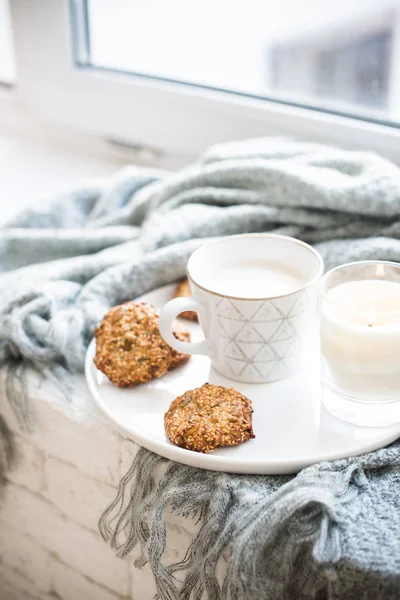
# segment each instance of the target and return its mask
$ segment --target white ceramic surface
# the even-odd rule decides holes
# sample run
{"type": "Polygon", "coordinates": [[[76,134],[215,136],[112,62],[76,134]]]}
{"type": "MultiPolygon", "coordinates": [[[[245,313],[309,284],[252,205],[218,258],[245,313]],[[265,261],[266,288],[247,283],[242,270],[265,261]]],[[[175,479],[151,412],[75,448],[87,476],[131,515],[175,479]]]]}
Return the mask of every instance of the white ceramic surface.
{"type": "MultiPolygon", "coordinates": [[[[395,440],[400,434],[400,426],[376,428],[359,427],[335,418],[321,404],[321,387],[319,381],[319,359],[310,356],[306,370],[285,380],[268,384],[242,384],[227,379],[210,369],[210,359],[203,356],[193,356],[187,365],[176,370],[153,382],[130,389],[118,389],[94,366],[95,341],[91,340],[86,359],[86,379],[94,399],[104,413],[139,444],[167,458],[192,466],[211,470],[253,474],[277,474],[294,473],[305,467],[320,461],[356,455],[379,448],[395,440]],[[163,417],[172,400],[189,389],[199,386],[206,382],[234,387],[252,399],[254,409],[253,422],[256,438],[237,447],[219,449],[209,455],[197,453],[174,446],[168,442],[164,432],[163,417]]],[[[160,307],[171,298],[175,286],[167,286],[144,296],[146,300],[160,307]]],[[[189,324],[193,339],[201,339],[202,334],[198,324],[189,324]]]]}
{"type": "Polygon", "coordinates": [[[194,252],[188,262],[187,271],[193,297],[173,299],[162,311],[160,318],[160,330],[164,339],[173,347],[184,353],[209,355],[216,370],[224,376],[240,382],[264,384],[283,379],[302,369],[302,357],[309,345],[310,332],[317,321],[317,303],[318,283],[323,271],[323,260],[314,249],[300,241],[290,237],[271,234],[246,234],[226,237],[203,246],[194,252]],[[196,310],[206,341],[195,344],[179,341],[172,334],[171,327],[176,316],[186,310],[196,310]]]}

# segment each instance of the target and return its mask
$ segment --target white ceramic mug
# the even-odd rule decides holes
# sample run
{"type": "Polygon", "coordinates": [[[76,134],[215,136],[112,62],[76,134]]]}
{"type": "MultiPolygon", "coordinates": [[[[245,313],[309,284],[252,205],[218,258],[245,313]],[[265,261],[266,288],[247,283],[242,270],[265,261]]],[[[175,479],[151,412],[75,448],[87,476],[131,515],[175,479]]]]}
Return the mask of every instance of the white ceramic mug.
{"type": "Polygon", "coordinates": [[[214,368],[225,377],[238,381],[252,383],[267,383],[288,377],[300,368],[300,359],[317,319],[318,284],[323,272],[323,260],[311,246],[293,238],[271,234],[245,234],[221,238],[197,249],[188,260],[187,270],[192,296],[173,299],[162,309],[160,319],[160,333],[167,343],[180,352],[191,354],[203,354],[210,357],[214,368]],[[187,343],[177,340],[172,333],[172,323],[180,313],[189,310],[197,312],[205,337],[204,341],[187,343]]]}

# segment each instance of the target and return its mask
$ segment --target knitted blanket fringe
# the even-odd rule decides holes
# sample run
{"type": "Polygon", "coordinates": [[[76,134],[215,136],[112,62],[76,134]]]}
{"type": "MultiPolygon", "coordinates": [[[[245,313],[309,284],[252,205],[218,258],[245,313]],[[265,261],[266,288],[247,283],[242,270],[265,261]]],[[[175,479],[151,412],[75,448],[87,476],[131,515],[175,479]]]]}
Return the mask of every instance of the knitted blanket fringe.
{"type": "MultiPolygon", "coordinates": [[[[280,139],[259,139],[219,145],[209,149],[199,161],[175,173],[128,167],[109,180],[67,194],[48,205],[34,206],[0,229],[0,365],[7,365],[6,394],[22,427],[29,431],[34,427],[25,368],[32,366],[61,385],[67,401],[71,399],[72,373],[82,371],[86,349],[97,323],[110,307],[183,277],[187,260],[194,249],[212,237],[245,232],[274,232],[292,235],[317,246],[328,268],[353,260],[380,259],[400,261],[400,168],[375,155],[280,139]]],[[[100,520],[100,532],[120,556],[127,556],[137,544],[142,550],[136,565],[150,564],[161,600],[239,600],[254,599],[376,600],[398,598],[400,587],[400,510],[398,488],[400,481],[400,446],[398,442],[387,448],[358,458],[314,465],[295,476],[249,476],[208,472],[177,464],[141,449],[119,487],[118,496],[100,520]],[[182,561],[172,565],[165,562],[168,510],[197,521],[197,532],[182,561]],[[225,578],[217,575],[220,561],[227,561],[225,578]]],[[[0,474],[3,478],[12,458],[12,438],[5,423],[0,419],[0,474]]]]}
{"type": "Polygon", "coordinates": [[[138,544],[142,549],[141,557],[134,563],[141,568],[148,562],[156,576],[158,598],[168,600],[184,600],[205,598],[209,600],[257,598],[285,599],[358,598],[363,589],[365,598],[396,598],[399,581],[381,580],[364,573],[367,589],[340,575],[350,569],[345,560],[345,526],[353,511],[348,505],[358,504],[364,494],[368,501],[370,478],[393,470],[399,475],[400,461],[399,445],[395,444],[388,448],[356,458],[324,463],[305,469],[294,478],[290,476],[247,476],[204,471],[181,465],[140,449],[130,469],[122,479],[115,499],[99,520],[100,533],[122,559],[138,544]],[[182,561],[165,566],[162,561],[166,543],[168,509],[183,517],[195,519],[200,526],[182,561]],[[222,581],[216,580],[217,564],[224,556],[228,556],[226,575],[222,581]]]}

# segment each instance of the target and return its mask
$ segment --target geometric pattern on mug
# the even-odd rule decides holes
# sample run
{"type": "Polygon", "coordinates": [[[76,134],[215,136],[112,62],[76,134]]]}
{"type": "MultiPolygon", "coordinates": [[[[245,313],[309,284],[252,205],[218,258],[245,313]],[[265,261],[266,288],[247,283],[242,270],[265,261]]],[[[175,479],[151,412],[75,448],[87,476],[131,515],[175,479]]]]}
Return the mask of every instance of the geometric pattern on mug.
{"type": "Polygon", "coordinates": [[[299,318],[305,310],[307,304],[305,291],[275,301],[269,300],[245,302],[223,298],[218,301],[215,308],[215,312],[221,338],[224,357],[226,363],[234,376],[246,377],[250,380],[264,381],[271,381],[288,376],[295,369],[299,351],[299,318]]]}

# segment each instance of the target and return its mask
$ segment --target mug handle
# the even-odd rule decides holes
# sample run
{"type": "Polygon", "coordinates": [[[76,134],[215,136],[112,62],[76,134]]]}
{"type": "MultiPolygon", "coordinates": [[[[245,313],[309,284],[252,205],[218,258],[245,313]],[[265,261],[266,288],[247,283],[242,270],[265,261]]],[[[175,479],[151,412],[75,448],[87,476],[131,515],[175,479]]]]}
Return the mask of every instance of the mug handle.
{"type": "Polygon", "coordinates": [[[203,306],[195,297],[180,297],[169,301],[160,311],[159,329],[162,337],[170,346],[179,352],[192,355],[195,354],[205,355],[211,357],[211,348],[209,342],[205,339],[198,342],[183,342],[179,340],[173,335],[172,330],[173,324],[175,320],[182,312],[190,310],[200,313],[205,311],[203,306]]]}

